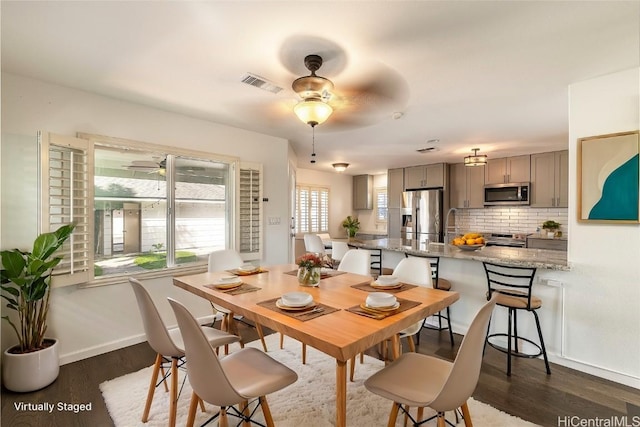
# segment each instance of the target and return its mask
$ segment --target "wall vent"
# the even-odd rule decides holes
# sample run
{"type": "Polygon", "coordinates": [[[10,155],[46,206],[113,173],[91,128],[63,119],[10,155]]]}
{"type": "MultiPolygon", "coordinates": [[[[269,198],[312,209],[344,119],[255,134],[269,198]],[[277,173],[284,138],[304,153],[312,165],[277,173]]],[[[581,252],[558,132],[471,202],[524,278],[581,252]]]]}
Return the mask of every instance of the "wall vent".
{"type": "Polygon", "coordinates": [[[423,154],[429,153],[435,151],[437,151],[437,148],[435,147],[424,147],[426,148],[417,149],[416,151],[423,154]]]}
{"type": "Polygon", "coordinates": [[[275,84],[255,74],[247,73],[242,77],[241,82],[261,89],[272,93],[276,94],[283,90],[283,88],[278,86],[275,84]]]}

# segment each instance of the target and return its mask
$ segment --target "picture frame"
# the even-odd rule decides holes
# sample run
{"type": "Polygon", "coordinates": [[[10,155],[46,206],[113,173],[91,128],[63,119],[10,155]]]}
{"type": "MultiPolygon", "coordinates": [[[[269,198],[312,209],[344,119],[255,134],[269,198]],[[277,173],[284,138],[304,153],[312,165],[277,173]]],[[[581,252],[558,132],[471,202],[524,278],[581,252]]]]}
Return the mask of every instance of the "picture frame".
{"type": "Polygon", "coordinates": [[[577,213],[579,222],[623,224],[640,224],[640,195],[640,179],[639,175],[640,163],[640,146],[639,131],[624,132],[587,137],[578,139],[577,162],[577,213]]]}

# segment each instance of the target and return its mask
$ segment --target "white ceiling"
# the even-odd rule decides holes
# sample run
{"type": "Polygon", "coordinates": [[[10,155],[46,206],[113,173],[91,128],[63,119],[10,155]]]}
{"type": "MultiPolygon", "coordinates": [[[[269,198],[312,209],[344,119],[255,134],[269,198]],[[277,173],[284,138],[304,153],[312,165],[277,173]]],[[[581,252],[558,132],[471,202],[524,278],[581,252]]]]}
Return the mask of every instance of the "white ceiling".
{"type": "Polygon", "coordinates": [[[303,1],[115,2],[1,1],[2,70],[195,117],[289,139],[300,158],[300,167],[330,170],[333,162],[344,161],[351,164],[346,173],[379,173],[389,168],[443,161],[458,162],[474,148],[493,157],[566,149],[568,134],[568,84],[640,65],[640,1],[495,1],[363,1],[309,2],[303,1]],[[334,81],[339,102],[330,120],[316,128],[317,165],[310,165],[311,128],[301,123],[291,111],[297,100],[290,84],[295,78],[309,74],[302,61],[307,54],[320,54],[326,61],[317,73],[334,81]],[[277,95],[240,83],[246,72],[257,74],[285,88],[277,95]],[[429,154],[418,154],[415,150],[432,145],[437,149],[429,154]],[[393,112],[403,112],[401,119],[393,120],[393,112]]]}

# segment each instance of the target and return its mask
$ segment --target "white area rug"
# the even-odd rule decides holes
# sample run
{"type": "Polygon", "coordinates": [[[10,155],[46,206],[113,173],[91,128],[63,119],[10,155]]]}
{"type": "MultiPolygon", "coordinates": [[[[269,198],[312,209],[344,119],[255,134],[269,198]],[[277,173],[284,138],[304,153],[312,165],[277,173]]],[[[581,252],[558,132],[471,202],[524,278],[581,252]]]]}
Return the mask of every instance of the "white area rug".
{"type": "MultiPolygon", "coordinates": [[[[285,349],[279,350],[279,336],[275,334],[265,337],[269,350],[268,354],[296,371],[299,377],[296,383],[267,397],[276,427],[322,427],[335,426],[335,360],[311,347],[307,347],[307,365],[301,364],[301,343],[285,336],[285,349]]],[[[150,414],[149,422],[145,424],[140,421],[151,373],[151,367],[103,383],[99,386],[109,412],[117,427],[149,426],[154,427],[167,426],[169,403],[167,394],[162,386],[157,388],[150,414]]],[[[363,385],[364,380],[384,366],[383,362],[366,355],[364,364],[357,363],[355,381],[347,385],[347,425],[357,427],[386,426],[392,403],[367,391],[363,385]]],[[[474,426],[498,427],[531,426],[535,425],[471,399],[468,404],[474,426]]],[[[185,425],[191,393],[191,389],[187,381],[178,402],[177,426],[185,425]]],[[[206,412],[197,411],[196,425],[201,425],[217,412],[217,407],[205,403],[206,412]]],[[[247,344],[252,347],[261,348],[259,341],[247,344]]],[[[437,425],[434,420],[422,425],[429,427],[437,425]]],[[[235,419],[231,416],[229,425],[236,425],[235,419]]],[[[398,416],[397,425],[402,425],[402,416],[398,416]]],[[[258,420],[263,421],[260,410],[258,420]]],[[[180,371],[181,379],[186,372],[180,371]]],[[[216,421],[208,425],[218,425],[216,421]]]]}

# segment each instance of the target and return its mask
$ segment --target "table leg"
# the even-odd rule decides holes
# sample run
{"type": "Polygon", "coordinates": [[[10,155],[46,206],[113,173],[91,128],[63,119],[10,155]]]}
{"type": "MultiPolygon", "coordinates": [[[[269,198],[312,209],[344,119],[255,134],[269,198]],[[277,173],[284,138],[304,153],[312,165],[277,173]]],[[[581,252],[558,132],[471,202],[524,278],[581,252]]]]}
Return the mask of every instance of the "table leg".
{"type": "Polygon", "coordinates": [[[400,341],[398,335],[399,334],[394,334],[392,338],[392,352],[393,360],[399,359],[400,353],[399,349],[400,345],[400,341]]]}
{"type": "Polygon", "coordinates": [[[347,362],[345,361],[336,360],[336,427],[346,427],[346,392],[347,370],[347,362]]]}

